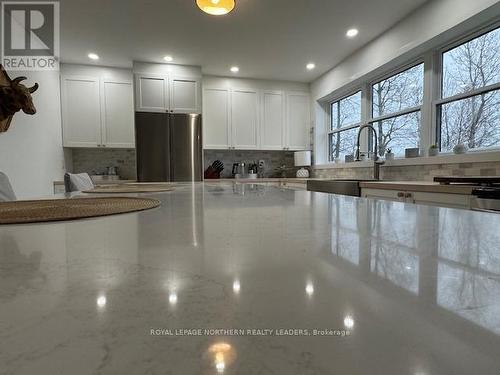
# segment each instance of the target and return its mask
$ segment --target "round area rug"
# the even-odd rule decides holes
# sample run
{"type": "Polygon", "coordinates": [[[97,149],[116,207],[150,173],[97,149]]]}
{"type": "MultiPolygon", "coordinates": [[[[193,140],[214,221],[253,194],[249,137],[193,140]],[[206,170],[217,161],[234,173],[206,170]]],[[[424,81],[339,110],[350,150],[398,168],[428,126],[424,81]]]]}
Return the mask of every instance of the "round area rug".
{"type": "Polygon", "coordinates": [[[91,194],[96,193],[105,193],[109,194],[116,193],[148,193],[161,192],[172,191],[175,189],[173,184],[165,183],[124,183],[126,184],[121,184],[103,185],[97,186],[93,189],[84,191],[82,192],[91,194]]]}
{"type": "Polygon", "coordinates": [[[60,221],[97,217],[147,210],[160,206],[161,202],[154,199],[144,198],[110,197],[108,198],[81,198],[46,200],[23,201],[5,202],[0,202],[0,224],[17,224],[60,221]]]}

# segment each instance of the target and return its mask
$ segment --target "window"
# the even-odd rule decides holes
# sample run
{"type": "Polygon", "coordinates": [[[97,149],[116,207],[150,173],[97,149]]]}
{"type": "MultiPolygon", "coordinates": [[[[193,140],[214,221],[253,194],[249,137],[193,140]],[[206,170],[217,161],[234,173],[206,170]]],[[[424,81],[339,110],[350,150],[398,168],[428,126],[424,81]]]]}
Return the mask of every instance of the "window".
{"type": "Polygon", "coordinates": [[[361,122],[361,90],[359,92],[331,104],[331,120],[329,132],[329,160],[333,161],[338,158],[343,158],[347,155],[353,155],[355,151],[357,133],[361,122]]]}
{"type": "MultiPolygon", "coordinates": [[[[429,50],[416,61],[378,78],[374,75],[356,83],[361,90],[326,105],[330,107],[331,121],[324,127],[328,135],[321,145],[321,150],[327,149],[319,158],[322,162],[326,159],[330,161],[344,160],[347,155],[355,155],[359,127],[369,123],[377,130],[378,156],[384,156],[389,148],[398,157],[405,157],[405,148],[419,148],[424,156],[434,143],[444,153],[451,153],[456,145],[463,144],[470,150],[483,151],[500,151],[500,21],[493,24],[449,45],[429,50]]],[[[374,155],[373,138],[368,136],[371,130],[367,129],[360,134],[360,152],[374,155]]],[[[491,154],[492,159],[496,160],[496,154],[491,154]]]]}
{"type": "Polygon", "coordinates": [[[391,151],[396,155],[405,155],[405,148],[411,148],[418,147],[420,143],[420,133],[419,129],[420,119],[420,111],[410,113],[385,120],[377,122],[373,124],[378,134],[378,140],[380,145],[379,150],[379,155],[384,155],[387,148],[391,148],[391,151]]]}
{"type": "Polygon", "coordinates": [[[370,122],[377,129],[379,145],[379,156],[384,154],[389,147],[395,155],[402,156],[406,148],[420,147],[420,115],[423,102],[424,82],[424,64],[422,63],[372,85],[372,114],[373,118],[370,122]]]}
{"type": "Polygon", "coordinates": [[[438,107],[440,115],[437,136],[442,151],[450,151],[458,144],[464,143],[469,149],[482,149],[500,146],[500,29],[498,28],[442,53],[442,98],[438,107]]]}

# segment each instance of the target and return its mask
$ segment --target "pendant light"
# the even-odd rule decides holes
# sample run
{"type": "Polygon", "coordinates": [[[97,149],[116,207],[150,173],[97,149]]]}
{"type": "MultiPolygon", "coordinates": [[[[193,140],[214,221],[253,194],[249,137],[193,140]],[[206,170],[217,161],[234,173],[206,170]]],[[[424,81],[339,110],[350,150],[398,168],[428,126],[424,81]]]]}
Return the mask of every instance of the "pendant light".
{"type": "Polygon", "coordinates": [[[233,10],[235,6],[235,0],[196,0],[198,7],[203,11],[211,15],[223,15],[227,14],[233,10]]]}

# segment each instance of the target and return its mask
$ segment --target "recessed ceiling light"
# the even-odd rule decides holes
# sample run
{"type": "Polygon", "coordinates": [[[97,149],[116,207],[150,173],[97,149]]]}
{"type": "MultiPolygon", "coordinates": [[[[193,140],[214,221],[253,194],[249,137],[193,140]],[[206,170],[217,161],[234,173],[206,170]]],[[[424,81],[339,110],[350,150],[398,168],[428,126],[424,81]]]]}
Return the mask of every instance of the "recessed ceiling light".
{"type": "Polygon", "coordinates": [[[352,38],[358,35],[359,31],[358,29],[352,28],[354,29],[349,29],[346,34],[347,37],[352,38]]]}
{"type": "Polygon", "coordinates": [[[195,0],[199,8],[206,13],[218,16],[227,14],[233,10],[235,6],[235,0],[195,0]]]}
{"type": "Polygon", "coordinates": [[[239,67],[235,66],[234,66],[230,68],[230,71],[234,73],[238,73],[239,71],[239,67]]]}
{"type": "Polygon", "coordinates": [[[100,57],[96,54],[94,53],[90,53],[89,52],[88,57],[93,60],[98,60],[99,58],[100,57]]]}
{"type": "Polygon", "coordinates": [[[164,60],[168,62],[172,62],[173,61],[173,57],[169,55],[168,55],[164,57],[164,60]]]}
{"type": "Polygon", "coordinates": [[[313,63],[308,63],[306,66],[306,67],[308,70],[312,70],[315,69],[316,65],[313,63]]]}

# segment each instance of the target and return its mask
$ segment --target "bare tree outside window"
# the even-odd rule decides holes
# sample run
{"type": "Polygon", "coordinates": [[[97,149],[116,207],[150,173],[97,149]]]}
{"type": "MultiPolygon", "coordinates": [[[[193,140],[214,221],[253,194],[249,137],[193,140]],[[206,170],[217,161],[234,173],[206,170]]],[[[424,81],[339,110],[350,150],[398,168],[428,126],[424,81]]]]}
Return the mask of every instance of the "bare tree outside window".
{"type": "Polygon", "coordinates": [[[405,148],[419,147],[420,141],[420,107],[423,102],[424,68],[423,64],[418,65],[379,82],[373,85],[372,90],[372,98],[373,102],[372,109],[374,118],[397,113],[409,109],[415,108],[415,111],[373,123],[378,133],[379,154],[383,155],[388,147],[397,155],[403,155],[405,148]]]}
{"type": "MultiPolygon", "coordinates": [[[[441,105],[440,139],[441,149],[449,152],[458,144],[463,143],[471,149],[500,147],[500,90],[493,90],[441,105]]],[[[443,54],[443,98],[473,91],[500,82],[500,29],[496,29],[459,46],[443,54]]]]}
{"type": "Polygon", "coordinates": [[[361,121],[361,91],[331,104],[331,122],[329,138],[329,153],[331,161],[354,153],[358,128],[361,121]]]}

